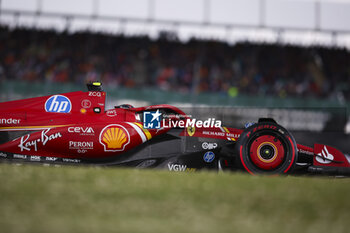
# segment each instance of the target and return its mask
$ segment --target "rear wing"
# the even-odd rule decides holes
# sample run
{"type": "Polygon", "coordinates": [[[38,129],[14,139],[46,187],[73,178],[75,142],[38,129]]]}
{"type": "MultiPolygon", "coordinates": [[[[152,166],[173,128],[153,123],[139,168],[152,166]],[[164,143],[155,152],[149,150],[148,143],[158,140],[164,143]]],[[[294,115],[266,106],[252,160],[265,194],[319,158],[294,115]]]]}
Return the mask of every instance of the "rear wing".
{"type": "Polygon", "coordinates": [[[78,91],[68,93],[39,97],[25,99],[0,103],[0,130],[7,130],[16,129],[25,126],[34,126],[65,124],[72,122],[79,122],[82,115],[86,116],[95,114],[96,112],[103,113],[105,110],[105,103],[106,93],[101,91],[90,91],[86,92],[78,91]]]}

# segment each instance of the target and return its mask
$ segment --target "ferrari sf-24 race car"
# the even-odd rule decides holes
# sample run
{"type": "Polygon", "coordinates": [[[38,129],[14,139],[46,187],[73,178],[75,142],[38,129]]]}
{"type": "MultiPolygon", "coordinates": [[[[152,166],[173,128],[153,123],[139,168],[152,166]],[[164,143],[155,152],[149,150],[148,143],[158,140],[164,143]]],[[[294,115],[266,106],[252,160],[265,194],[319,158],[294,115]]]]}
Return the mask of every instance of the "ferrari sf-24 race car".
{"type": "Polygon", "coordinates": [[[89,164],[105,166],[125,166],[141,168],[163,168],[173,171],[194,171],[202,169],[225,170],[239,170],[256,174],[319,173],[349,175],[350,171],[350,156],[328,145],[315,144],[313,148],[301,144],[297,144],[291,133],[271,119],[267,118],[260,118],[257,123],[242,129],[225,127],[213,122],[196,122],[179,109],[170,105],[157,105],[135,108],[130,105],[117,106],[113,109],[105,110],[105,102],[106,94],[99,83],[90,83],[87,92],[81,91],[0,103],[0,160],[12,162],[30,162],[50,164],[89,164]],[[190,122],[189,126],[180,122],[190,122]]]}

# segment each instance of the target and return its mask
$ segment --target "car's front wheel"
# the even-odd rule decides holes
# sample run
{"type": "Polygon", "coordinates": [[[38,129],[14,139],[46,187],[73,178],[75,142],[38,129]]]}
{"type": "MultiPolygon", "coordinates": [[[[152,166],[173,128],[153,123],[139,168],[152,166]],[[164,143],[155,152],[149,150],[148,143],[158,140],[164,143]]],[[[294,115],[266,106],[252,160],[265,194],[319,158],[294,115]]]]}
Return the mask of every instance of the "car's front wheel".
{"type": "Polygon", "coordinates": [[[273,122],[260,122],[253,125],[246,129],[241,135],[236,145],[236,160],[240,167],[252,174],[283,174],[292,171],[297,159],[297,148],[296,143],[292,135],[285,129],[281,126],[273,122]]]}

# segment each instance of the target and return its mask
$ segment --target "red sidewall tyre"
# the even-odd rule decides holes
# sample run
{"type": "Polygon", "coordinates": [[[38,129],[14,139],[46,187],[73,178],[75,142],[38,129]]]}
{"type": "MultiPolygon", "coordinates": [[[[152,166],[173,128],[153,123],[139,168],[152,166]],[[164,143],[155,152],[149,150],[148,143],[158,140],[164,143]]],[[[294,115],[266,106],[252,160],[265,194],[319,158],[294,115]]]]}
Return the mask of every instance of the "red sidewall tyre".
{"type": "Polygon", "coordinates": [[[291,172],[297,160],[297,148],[296,143],[293,137],[286,129],[279,125],[271,122],[260,122],[247,128],[241,135],[236,145],[236,162],[240,165],[239,167],[252,174],[283,174],[291,172]]]}

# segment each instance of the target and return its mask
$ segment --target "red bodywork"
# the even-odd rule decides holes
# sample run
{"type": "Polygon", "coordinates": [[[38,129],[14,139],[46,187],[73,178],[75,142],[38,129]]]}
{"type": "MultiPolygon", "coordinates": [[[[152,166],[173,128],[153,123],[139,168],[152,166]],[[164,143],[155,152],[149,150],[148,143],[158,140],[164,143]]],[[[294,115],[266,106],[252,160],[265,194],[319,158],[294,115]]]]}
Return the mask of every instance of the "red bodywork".
{"type": "MultiPolygon", "coordinates": [[[[179,109],[170,105],[157,105],[145,107],[128,109],[120,108],[105,110],[105,103],[106,93],[99,91],[79,92],[69,93],[0,103],[0,131],[30,131],[30,133],[0,145],[0,150],[12,153],[19,156],[21,155],[55,157],[77,159],[83,158],[90,159],[106,158],[118,155],[147,141],[156,136],[167,132],[170,128],[156,129],[144,129],[138,114],[144,111],[161,110],[166,110],[179,115],[186,115],[179,109]]],[[[297,144],[299,153],[308,154],[314,157],[314,166],[331,166],[350,167],[349,159],[336,149],[328,146],[317,144],[312,148],[297,144]]],[[[221,139],[231,141],[236,141],[244,130],[222,127],[215,128],[197,128],[191,132],[185,128],[181,136],[188,136],[221,139]]]]}
{"type": "Polygon", "coordinates": [[[52,111],[56,108],[56,112],[48,112],[46,106],[48,100],[57,95],[33,98],[22,100],[0,103],[1,112],[0,117],[1,121],[0,128],[1,131],[37,131],[1,145],[0,146],[0,151],[4,151],[17,154],[71,158],[104,158],[118,154],[128,150],[152,138],[169,130],[170,129],[154,130],[143,129],[141,122],[136,119],[136,113],[143,110],[162,109],[169,109],[180,114],[184,113],[178,109],[169,105],[161,105],[142,108],[130,109],[117,108],[105,111],[105,102],[106,92],[88,91],[90,92],[75,92],[58,95],[64,97],[70,101],[71,109],[68,113],[58,112],[60,101],[57,105],[52,104],[52,111]]]}

